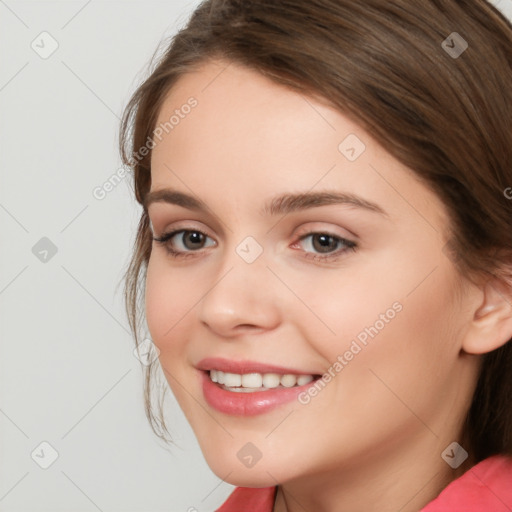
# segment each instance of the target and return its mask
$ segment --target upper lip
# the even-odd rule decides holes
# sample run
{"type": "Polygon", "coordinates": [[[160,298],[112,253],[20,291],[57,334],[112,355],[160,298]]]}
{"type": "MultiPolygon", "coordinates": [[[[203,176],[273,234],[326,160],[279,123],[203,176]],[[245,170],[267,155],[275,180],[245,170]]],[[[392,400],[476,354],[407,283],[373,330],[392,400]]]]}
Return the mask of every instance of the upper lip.
{"type": "Polygon", "coordinates": [[[218,370],[228,373],[244,374],[253,373],[259,373],[263,374],[268,373],[303,375],[318,375],[317,373],[290,368],[259,362],[248,360],[232,360],[215,357],[210,357],[201,360],[197,365],[196,368],[203,371],[218,370]]]}

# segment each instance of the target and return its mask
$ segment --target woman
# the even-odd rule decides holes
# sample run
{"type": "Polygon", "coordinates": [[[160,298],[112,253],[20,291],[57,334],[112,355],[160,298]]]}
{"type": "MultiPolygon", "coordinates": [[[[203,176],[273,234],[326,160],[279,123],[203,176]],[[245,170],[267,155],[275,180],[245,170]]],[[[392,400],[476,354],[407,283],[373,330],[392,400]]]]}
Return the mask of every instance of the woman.
{"type": "MultiPolygon", "coordinates": [[[[120,135],[124,162],[134,168],[135,199],[143,206],[132,262],[126,276],[127,307],[136,341],[142,312],[159,355],[160,368],[194,431],[209,466],[221,478],[238,487],[219,511],[370,511],[512,510],[512,206],[510,190],[512,183],[512,25],[484,0],[307,0],[207,1],[199,6],[127,106],[120,135]],[[144,312],[137,306],[144,285],[144,312]]],[[[156,362],[146,374],[146,411],[156,433],[165,439],[165,422],[152,411],[150,389],[156,362]]]]}

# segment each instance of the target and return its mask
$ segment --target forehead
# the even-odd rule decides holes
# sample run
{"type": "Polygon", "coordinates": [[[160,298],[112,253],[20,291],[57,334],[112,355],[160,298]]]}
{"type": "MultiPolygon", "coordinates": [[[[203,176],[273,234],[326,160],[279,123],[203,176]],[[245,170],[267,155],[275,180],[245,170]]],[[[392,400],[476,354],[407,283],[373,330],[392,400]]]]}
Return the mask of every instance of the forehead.
{"type": "MultiPolygon", "coordinates": [[[[414,215],[432,216],[432,206],[441,209],[438,198],[417,180],[413,172],[391,156],[355,122],[325,102],[299,93],[274,82],[255,71],[234,63],[211,60],[194,71],[183,75],[169,92],[158,116],[157,127],[164,127],[152,153],[152,190],[169,186],[197,195],[208,202],[208,195],[223,191],[237,196],[239,202],[254,201],[255,212],[262,205],[261,197],[268,198],[279,192],[303,192],[317,188],[336,188],[349,193],[367,195],[368,199],[382,204],[384,209],[414,215]],[[354,160],[347,149],[361,154],[354,160]]],[[[443,212],[437,211],[443,223],[443,212]]]]}
{"type": "MultiPolygon", "coordinates": [[[[195,149],[199,150],[211,140],[216,140],[217,147],[230,146],[233,151],[235,143],[240,147],[243,137],[251,137],[254,145],[262,145],[267,142],[274,142],[273,146],[286,142],[286,147],[301,135],[300,140],[319,131],[331,132],[335,129],[328,119],[337,113],[334,109],[321,104],[321,99],[313,100],[306,96],[274,82],[255,71],[236,63],[226,63],[222,61],[207,61],[195,71],[183,74],[169,92],[158,116],[157,127],[169,127],[169,135],[177,141],[184,142],[192,136],[204,139],[204,143],[195,149]],[[191,109],[186,106],[189,102],[197,105],[191,109]],[[280,137],[276,139],[278,132],[280,137]]],[[[359,129],[354,122],[352,130],[359,129]]]]}
{"type": "Polygon", "coordinates": [[[216,61],[204,64],[197,70],[182,76],[168,94],[158,116],[156,129],[161,131],[152,154],[152,169],[156,175],[162,171],[162,164],[186,165],[188,171],[206,165],[220,173],[224,169],[236,169],[239,177],[254,169],[257,163],[259,177],[271,171],[271,175],[284,174],[291,183],[298,175],[297,163],[326,172],[340,156],[338,146],[342,139],[351,133],[359,133],[361,138],[368,139],[359,126],[345,118],[341,119],[337,111],[315,100],[276,83],[254,71],[234,63],[227,64],[216,61]]]}

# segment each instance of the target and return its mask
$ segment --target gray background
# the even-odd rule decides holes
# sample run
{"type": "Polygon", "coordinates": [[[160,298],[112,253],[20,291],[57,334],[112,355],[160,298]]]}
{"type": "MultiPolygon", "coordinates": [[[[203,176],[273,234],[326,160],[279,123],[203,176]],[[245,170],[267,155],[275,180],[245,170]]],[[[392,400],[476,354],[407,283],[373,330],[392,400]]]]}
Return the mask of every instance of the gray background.
{"type": "MultiPolygon", "coordinates": [[[[234,489],[213,474],[204,461],[194,437],[172,395],[167,399],[170,429],[177,446],[168,448],[152,434],[143,412],[141,364],[132,353],[133,345],[123,307],[121,277],[129,257],[140,212],[126,179],[99,201],[92,193],[121,167],[116,145],[121,110],[146,71],[148,62],[160,42],[183,25],[199,1],[172,0],[152,1],[133,0],[31,1],[0,0],[0,216],[1,236],[0,269],[0,511],[139,511],[200,512],[213,511],[234,489]],[[46,470],[39,466],[52,463],[52,448],[59,456],[46,470]],[[48,57],[53,44],[59,47],[48,57]]],[[[492,2],[512,18],[512,0],[497,0],[492,2]]]]}

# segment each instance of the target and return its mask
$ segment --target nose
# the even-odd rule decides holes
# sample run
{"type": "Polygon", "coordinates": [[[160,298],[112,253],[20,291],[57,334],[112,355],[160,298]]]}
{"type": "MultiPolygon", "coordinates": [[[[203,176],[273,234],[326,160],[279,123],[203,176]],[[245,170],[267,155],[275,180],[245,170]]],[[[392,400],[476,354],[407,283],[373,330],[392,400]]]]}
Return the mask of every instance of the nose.
{"type": "Polygon", "coordinates": [[[233,338],[243,333],[264,331],[276,328],[281,319],[280,305],[284,304],[277,295],[279,291],[278,283],[273,274],[267,267],[267,262],[263,252],[252,264],[245,261],[234,249],[230,249],[228,254],[224,254],[222,262],[203,298],[198,305],[198,313],[200,322],[220,337],[227,338],[233,338]]]}

